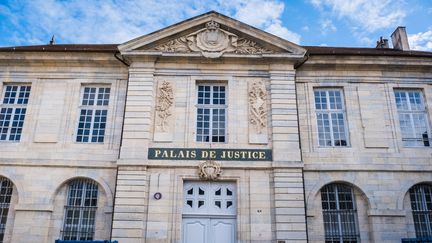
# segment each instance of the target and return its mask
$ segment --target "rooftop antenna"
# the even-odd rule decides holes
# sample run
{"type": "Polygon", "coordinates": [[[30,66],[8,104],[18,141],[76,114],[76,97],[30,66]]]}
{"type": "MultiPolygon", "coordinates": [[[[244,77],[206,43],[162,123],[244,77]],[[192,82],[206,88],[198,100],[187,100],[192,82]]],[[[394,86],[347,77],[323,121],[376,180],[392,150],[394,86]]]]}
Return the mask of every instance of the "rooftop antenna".
{"type": "Polygon", "coordinates": [[[55,44],[55,41],[54,34],[49,42],[50,46],[51,45],[55,44]]]}

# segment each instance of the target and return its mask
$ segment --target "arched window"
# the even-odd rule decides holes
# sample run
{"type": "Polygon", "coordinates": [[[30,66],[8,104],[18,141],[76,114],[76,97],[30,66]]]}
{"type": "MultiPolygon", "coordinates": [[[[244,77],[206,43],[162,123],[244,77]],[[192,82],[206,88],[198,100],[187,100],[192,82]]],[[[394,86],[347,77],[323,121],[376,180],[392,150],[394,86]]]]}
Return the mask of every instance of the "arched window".
{"type": "Polygon", "coordinates": [[[65,214],[62,235],[62,240],[93,240],[95,229],[95,217],[97,208],[98,186],[95,181],[84,179],[78,179],[69,183],[67,201],[65,207],[65,214]]]}
{"type": "Polygon", "coordinates": [[[356,205],[353,191],[351,187],[343,184],[331,184],[324,186],[321,190],[322,205],[325,236],[325,243],[356,243],[360,241],[360,236],[358,228],[358,223],[356,205]]]}
{"type": "Polygon", "coordinates": [[[413,216],[414,224],[416,233],[416,237],[420,238],[421,237],[432,237],[432,186],[425,184],[420,184],[414,186],[409,190],[411,205],[413,216]]]}
{"type": "Polygon", "coordinates": [[[6,226],[8,216],[9,208],[13,190],[13,186],[11,181],[6,178],[2,177],[0,177],[0,243],[2,243],[4,237],[6,226]]]}

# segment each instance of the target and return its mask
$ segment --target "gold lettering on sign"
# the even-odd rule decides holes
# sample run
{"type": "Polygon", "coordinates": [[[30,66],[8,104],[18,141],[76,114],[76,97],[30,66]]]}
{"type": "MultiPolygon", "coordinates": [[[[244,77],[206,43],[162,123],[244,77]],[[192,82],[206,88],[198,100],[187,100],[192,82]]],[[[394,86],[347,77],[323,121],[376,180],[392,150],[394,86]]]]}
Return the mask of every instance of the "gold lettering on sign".
{"type": "Polygon", "coordinates": [[[196,158],[196,151],[191,151],[191,158],[194,158],[192,159],[196,158]]]}
{"type": "Polygon", "coordinates": [[[155,158],[158,158],[160,156],[161,152],[161,150],[157,149],[155,151],[155,158]]]}
{"type": "Polygon", "coordinates": [[[149,153],[149,159],[164,159],[185,160],[192,159],[215,160],[219,160],[217,159],[226,160],[271,160],[271,156],[269,159],[268,156],[267,151],[253,150],[235,150],[213,149],[187,149],[165,148],[155,148],[152,153],[149,153]]]}

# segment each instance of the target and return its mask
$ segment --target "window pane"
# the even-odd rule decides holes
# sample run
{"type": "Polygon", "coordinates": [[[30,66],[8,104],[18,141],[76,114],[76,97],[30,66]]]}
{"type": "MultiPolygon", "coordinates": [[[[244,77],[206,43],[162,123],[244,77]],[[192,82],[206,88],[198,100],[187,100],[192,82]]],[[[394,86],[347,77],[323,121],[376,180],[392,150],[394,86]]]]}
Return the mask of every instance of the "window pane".
{"type": "Polygon", "coordinates": [[[20,140],[26,112],[26,107],[30,94],[31,86],[21,85],[6,85],[4,91],[3,104],[1,104],[0,115],[0,140],[16,141],[20,140]]]}
{"type": "Polygon", "coordinates": [[[110,91],[110,87],[84,87],[82,95],[82,106],[80,110],[80,116],[77,131],[76,142],[104,143],[105,132],[107,117],[107,107],[109,103],[110,91]]]}
{"type": "Polygon", "coordinates": [[[406,146],[430,146],[430,130],[428,121],[427,117],[427,113],[425,105],[423,101],[423,97],[421,91],[409,90],[411,91],[395,90],[395,101],[398,111],[400,127],[402,138],[403,144],[406,146]]]}
{"type": "Polygon", "coordinates": [[[346,125],[345,112],[343,102],[343,98],[342,91],[337,89],[323,90],[316,89],[314,92],[315,98],[315,104],[317,121],[318,135],[318,144],[323,147],[334,146],[348,146],[348,138],[346,132],[346,125]]]}
{"type": "Polygon", "coordinates": [[[411,188],[409,192],[410,194],[410,198],[414,224],[417,238],[426,237],[432,237],[432,209],[431,205],[432,199],[432,186],[425,184],[420,184],[411,188]]]}
{"type": "Polygon", "coordinates": [[[93,240],[93,237],[95,229],[95,218],[97,207],[98,186],[94,181],[81,179],[79,180],[75,180],[70,183],[68,187],[68,196],[67,203],[65,207],[65,215],[62,233],[63,240],[93,240]]]}
{"type": "Polygon", "coordinates": [[[3,239],[6,228],[7,220],[13,189],[12,182],[4,177],[0,177],[0,242],[3,242],[3,239]]]}
{"type": "Polygon", "coordinates": [[[323,187],[321,190],[322,207],[326,242],[360,242],[360,237],[357,224],[357,212],[355,206],[354,196],[351,187],[341,184],[331,184],[323,187]]]}
{"type": "Polygon", "coordinates": [[[198,85],[197,102],[197,113],[196,136],[196,141],[201,142],[225,142],[225,138],[226,120],[225,116],[226,94],[226,90],[225,86],[217,85],[198,85]]]}

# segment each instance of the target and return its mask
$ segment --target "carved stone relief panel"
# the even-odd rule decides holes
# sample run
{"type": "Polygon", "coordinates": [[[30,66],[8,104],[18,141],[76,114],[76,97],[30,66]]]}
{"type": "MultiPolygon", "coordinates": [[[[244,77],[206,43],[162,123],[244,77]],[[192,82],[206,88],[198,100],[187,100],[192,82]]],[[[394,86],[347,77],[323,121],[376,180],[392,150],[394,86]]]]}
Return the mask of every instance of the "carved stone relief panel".
{"type": "Polygon", "coordinates": [[[167,81],[158,82],[160,83],[157,89],[157,93],[155,111],[155,124],[154,141],[172,141],[173,134],[174,118],[173,105],[174,107],[174,88],[172,83],[167,81]]]}
{"type": "Polygon", "coordinates": [[[250,54],[256,54],[273,53],[273,51],[265,48],[259,44],[249,39],[241,38],[234,34],[220,28],[220,25],[214,21],[206,22],[206,27],[188,35],[180,37],[155,47],[155,50],[166,52],[178,52],[182,53],[193,52],[201,52],[203,56],[210,58],[217,58],[221,56],[225,53],[250,54]]]}
{"type": "Polygon", "coordinates": [[[222,172],[221,169],[221,164],[218,162],[212,160],[208,160],[200,163],[198,169],[198,174],[201,179],[206,180],[217,180],[220,176],[222,172]]]}
{"type": "Polygon", "coordinates": [[[249,143],[268,144],[267,119],[268,112],[267,107],[267,92],[263,81],[255,81],[249,84],[248,100],[249,102],[249,143]]]}

